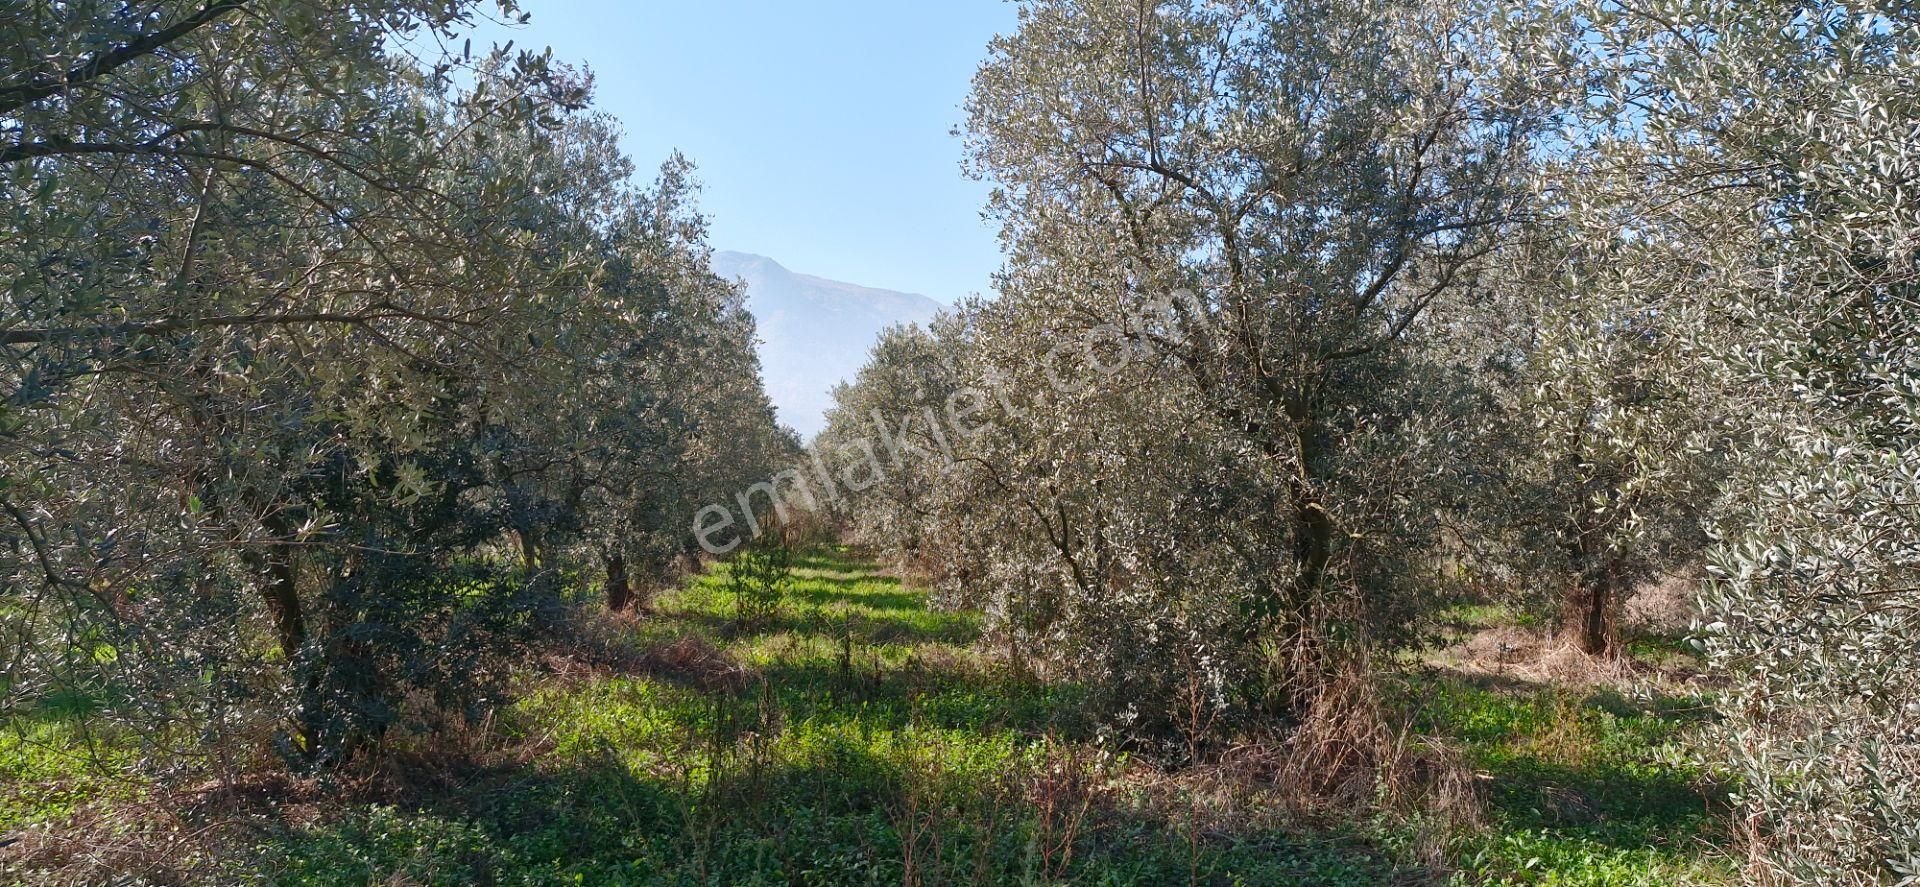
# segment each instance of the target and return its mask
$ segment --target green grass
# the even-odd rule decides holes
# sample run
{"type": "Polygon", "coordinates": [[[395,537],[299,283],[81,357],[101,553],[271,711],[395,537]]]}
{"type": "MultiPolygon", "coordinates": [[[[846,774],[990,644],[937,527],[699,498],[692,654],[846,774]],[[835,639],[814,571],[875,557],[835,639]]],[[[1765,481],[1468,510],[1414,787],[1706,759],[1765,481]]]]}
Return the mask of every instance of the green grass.
{"type": "Polygon", "coordinates": [[[749,628],[739,627],[721,575],[709,575],[662,599],[632,639],[638,649],[658,649],[690,636],[725,652],[747,675],[726,691],[703,691],[700,669],[659,668],[535,692],[515,705],[506,719],[515,740],[546,748],[533,765],[478,775],[458,796],[410,808],[366,807],[314,827],[285,831],[268,844],[273,879],[286,884],[899,884],[912,872],[926,883],[1247,884],[1376,885],[1392,879],[1393,868],[1352,838],[1309,837],[1275,830],[1204,836],[1126,796],[1120,785],[1127,761],[1091,752],[1075,689],[1011,675],[971,650],[980,629],[976,615],[930,612],[923,597],[843,550],[802,557],[781,613],[749,628]]]}
{"type": "Polygon", "coordinates": [[[1500,603],[1460,603],[1447,608],[1437,616],[1436,622],[1455,630],[1482,629],[1505,626],[1533,627],[1541,623],[1537,614],[1500,603]]]}
{"type": "Polygon", "coordinates": [[[1692,761],[1684,745],[1686,734],[1705,717],[1706,701],[1695,698],[1628,699],[1612,691],[1545,690],[1515,681],[1475,680],[1438,673],[1418,678],[1413,688],[1420,698],[1418,730],[1457,741],[1487,785],[1491,823],[1485,833],[1460,839],[1455,849],[1456,883],[1579,885],[1584,887],[1735,883],[1716,849],[1724,838],[1726,792],[1692,761]]]}
{"type": "Polygon", "coordinates": [[[133,796],[138,788],[127,780],[138,759],[136,747],[126,734],[97,726],[95,701],[84,694],[69,693],[52,696],[0,723],[0,835],[32,825],[55,822],[75,814],[86,803],[133,796]]]}
{"type": "MultiPolygon", "coordinates": [[[[780,611],[747,627],[736,623],[724,573],[707,574],[657,601],[655,612],[620,629],[628,665],[578,680],[537,679],[496,720],[494,745],[522,752],[439,763],[445,770],[381,804],[324,802],[318,816],[263,819],[225,853],[222,880],[296,885],[439,884],[871,884],[1306,885],[1457,884],[1638,885],[1733,882],[1715,864],[1722,796],[1680,750],[1699,717],[1700,699],[1637,700],[1419,672],[1406,685],[1421,731],[1459,745],[1488,788],[1489,827],[1449,845],[1449,872],[1424,871],[1395,849],[1411,842],[1400,826],[1359,824],[1308,832],[1259,816],[1196,825],[1189,797],[1124,756],[1099,752],[1077,688],[1023,677],[977,652],[978,616],[929,610],[924,596],[840,548],[801,557],[780,611]]],[[[133,767],[132,752],[106,741],[104,754],[82,756],[85,700],[59,700],[0,731],[0,831],[69,817],[81,804],[126,788],[111,775],[133,767]]]]}

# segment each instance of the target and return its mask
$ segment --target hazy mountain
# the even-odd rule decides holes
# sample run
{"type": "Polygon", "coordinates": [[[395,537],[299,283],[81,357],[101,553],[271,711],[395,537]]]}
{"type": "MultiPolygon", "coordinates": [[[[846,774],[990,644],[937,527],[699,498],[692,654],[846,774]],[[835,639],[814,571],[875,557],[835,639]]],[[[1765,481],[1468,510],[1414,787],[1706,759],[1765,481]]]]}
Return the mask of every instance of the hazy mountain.
{"type": "Polygon", "coordinates": [[[767,388],[781,420],[809,439],[824,426],[824,413],[832,404],[831,389],[841,381],[851,380],[867,360],[868,352],[882,330],[897,323],[927,323],[944,305],[921,295],[877,289],[792,272],[770,258],[722,250],[713,256],[713,269],[724,278],[745,280],[748,306],[756,318],[762,343],[760,352],[767,388]]]}

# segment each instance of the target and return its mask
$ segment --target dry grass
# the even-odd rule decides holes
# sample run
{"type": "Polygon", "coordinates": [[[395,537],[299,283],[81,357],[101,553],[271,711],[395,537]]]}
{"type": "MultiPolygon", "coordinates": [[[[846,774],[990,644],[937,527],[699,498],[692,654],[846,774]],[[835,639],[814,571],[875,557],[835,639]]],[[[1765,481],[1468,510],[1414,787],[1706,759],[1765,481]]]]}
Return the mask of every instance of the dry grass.
{"type": "Polygon", "coordinates": [[[70,815],[23,828],[0,846],[0,883],[60,886],[109,884],[177,885],[231,883],[222,865],[257,853],[262,834],[313,825],[347,805],[406,804],[473,795],[476,784],[499,782],[525,770],[552,748],[544,735],[510,740],[499,732],[491,715],[472,723],[458,713],[438,709],[424,693],[405,700],[403,722],[415,727],[391,730],[382,740],[381,754],[362,757],[321,778],[297,773],[273,756],[256,755],[219,777],[140,782],[131,795],[91,801],[70,815]]]}
{"type": "Polygon", "coordinates": [[[1626,691],[1655,686],[1676,687],[1694,684],[1701,680],[1699,670],[1685,662],[1655,663],[1628,656],[1597,656],[1584,652],[1572,638],[1536,628],[1504,626],[1473,631],[1457,644],[1434,651],[1427,659],[1427,664],[1468,677],[1516,681],[1544,688],[1606,688],[1626,691]]]}
{"type": "Polygon", "coordinates": [[[1486,823],[1487,795],[1483,775],[1475,772],[1460,749],[1446,741],[1414,733],[1410,714],[1394,708],[1371,674],[1357,667],[1332,676],[1312,695],[1300,719],[1290,727],[1236,734],[1205,744],[1206,754],[1176,769],[1164,770],[1138,763],[1104,776],[1117,789],[1106,797],[1129,800],[1136,814],[1173,825],[1197,844],[1266,832],[1314,833],[1381,816],[1411,838],[1412,849],[1427,872],[1411,871],[1409,883],[1425,883],[1445,866],[1448,843],[1461,834],[1481,830],[1486,823]]]}
{"type": "Polygon", "coordinates": [[[552,678],[564,685],[574,685],[615,675],[636,673],[644,667],[643,651],[634,644],[633,639],[645,616],[637,610],[621,613],[611,612],[599,607],[577,609],[558,637],[542,654],[540,664],[543,679],[552,678]]]}
{"type": "Polygon", "coordinates": [[[733,693],[742,690],[757,678],[757,674],[729,653],[697,634],[686,634],[672,641],[647,650],[640,658],[644,671],[658,678],[695,687],[706,693],[721,692],[733,693]]]}
{"type": "Polygon", "coordinates": [[[1415,734],[1410,714],[1390,709],[1373,672],[1357,668],[1334,675],[1315,696],[1304,718],[1279,744],[1284,753],[1276,777],[1307,815],[1348,818],[1372,810],[1415,824],[1415,848],[1424,863],[1439,865],[1450,837],[1482,827],[1487,803],[1483,784],[1458,749],[1441,740],[1415,734]]]}
{"type": "Polygon", "coordinates": [[[218,882],[218,866],[228,848],[246,846],[248,838],[265,826],[294,825],[315,821],[334,796],[312,780],[297,778],[280,769],[182,787],[148,786],[137,799],[88,804],[66,819],[26,828],[12,836],[14,842],[0,850],[0,882],[57,886],[109,884],[183,885],[218,882]]]}
{"type": "Polygon", "coordinates": [[[1696,577],[1684,574],[1667,577],[1641,585],[1626,601],[1623,628],[1630,633],[1663,636],[1681,635],[1690,630],[1701,611],[1698,600],[1700,580],[1696,577]]]}
{"type": "Polygon", "coordinates": [[[707,639],[690,631],[663,643],[648,644],[637,643],[655,617],[635,611],[613,613],[596,608],[577,615],[563,639],[544,653],[537,681],[565,686],[575,686],[616,676],[644,675],[707,692],[735,692],[751,683],[756,676],[752,669],[707,639]]]}

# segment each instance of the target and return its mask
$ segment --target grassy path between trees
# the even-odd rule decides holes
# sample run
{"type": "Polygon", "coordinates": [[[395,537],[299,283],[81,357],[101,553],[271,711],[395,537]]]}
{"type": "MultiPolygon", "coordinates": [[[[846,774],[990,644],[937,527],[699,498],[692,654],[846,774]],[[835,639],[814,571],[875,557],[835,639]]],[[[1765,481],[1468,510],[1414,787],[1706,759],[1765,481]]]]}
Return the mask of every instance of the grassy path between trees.
{"type": "MultiPolygon", "coordinates": [[[[1021,677],[976,650],[977,617],[929,610],[924,596],[845,548],[801,556],[781,610],[756,624],[739,625],[721,569],[659,599],[647,617],[608,619],[482,730],[402,750],[378,777],[308,788],[244,813],[247,824],[212,864],[230,881],[296,884],[1237,884],[1362,885],[1447,883],[1449,875],[1405,864],[1408,825],[1305,825],[1221,772],[1169,774],[1098,749],[1096,728],[1081,716],[1074,689],[1021,677]]],[[[1674,742],[1692,721],[1683,709],[1431,674],[1407,688],[1427,699],[1422,729],[1452,739],[1490,784],[1488,828],[1444,849],[1459,882],[1618,885],[1716,881],[1710,842],[1718,820],[1700,775],[1673,755],[1674,742]]],[[[0,833],[71,815],[83,777],[56,778],[43,755],[53,733],[27,744],[12,730],[0,743],[0,773],[20,782],[0,795],[0,833]]]]}
{"type": "Polygon", "coordinates": [[[843,549],[802,556],[780,612],[756,625],[739,626],[721,575],[708,575],[657,601],[652,615],[624,623],[632,663],[543,688],[514,706],[502,720],[510,744],[532,750],[527,764],[478,775],[439,809],[372,808],[322,829],[304,830],[275,845],[273,870],[288,883],[367,883],[828,884],[1190,883],[1371,885],[1390,882],[1394,872],[1354,841],[1305,838],[1277,830],[1228,835],[1186,829],[1168,785],[1147,784],[1127,761],[1094,752],[1091,727],[1077,719],[1073,690],[1013,676],[976,653],[977,617],[929,611],[924,596],[843,549]]]}

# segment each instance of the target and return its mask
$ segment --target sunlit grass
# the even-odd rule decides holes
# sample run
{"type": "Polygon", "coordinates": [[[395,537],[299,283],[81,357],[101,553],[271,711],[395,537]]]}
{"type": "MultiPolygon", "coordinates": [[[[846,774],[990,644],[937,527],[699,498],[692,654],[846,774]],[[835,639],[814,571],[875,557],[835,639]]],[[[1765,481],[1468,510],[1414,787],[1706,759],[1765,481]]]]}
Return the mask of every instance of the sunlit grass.
{"type": "Polygon", "coordinates": [[[1544,690],[1524,683],[1479,682],[1443,674],[1430,674],[1416,682],[1422,732],[1459,741],[1488,784],[1491,823],[1485,833],[1463,837],[1456,847],[1457,883],[1592,885],[1733,884],[1734,878],[1716,848],[1725,837],[1726,793],[1694,760],[1684,742],[1706,709],[1703,700],[1657,698],[1636,702],[1611,691],[1544,690]]]}
{"type": "Polygon", "coordinates": [[[83,804],[130,796],[135,790],[129,781],[139,757],[133,736],[100,720],[98,701],[83,693],[66,693],[45,698],[0,722],[0,833],[30,825],[57,821],[78,811],[83,804]]]}
{"type": "MultiPolygon", "coordinates": [[[[1708,708],[1700,698],[1637,699],[1431,671],[1412,673],[1404,688],[1420,732],[1459,745],[1487,785],[1488,827],[1453,840],[1443,870],[1426,870],[1400,855],[1396,826],[1247,824],[1224,830],[1200,830],[1151,797],[1125,754],[1102,748],[1077,688],[1017,674],[977,648],[978,615],[930,610],[923,595],[844,549],[803,556],[776,612],[747,624],[738,621],[721,567],[655,599],[649,616],[615,623],[632,665],[569,680],[537,678],[494,719],[492,741],[512,753],[469,767],[456,785],[380,803],[331,802],[317,818],[263,827],[229,857],[237,878],[287,884],[774,884],[975,883],[1371,885],[1389,883],[1608,885],[1733,884],[1713,848],[1724,822],[1724,795],[1688,757],[1685,744],[1708,708]]],[[[0,729],[0,830],[58,821],[127,788],[112,775],[138,763],[127,737],[89,735],[86,699],[54,700],[0,729]]],[[[1475,623],[1511,615],[1491,611],[1469,614],[1475,623]]]]}
{"type": "Polygon", "coordinates": [[[1346,841],[1316,841],[1281,833],[1188,841],[1173,824],[1142,819],[1068,824],[1061,809],[1037,808],[1033,788],[1052,779],[1090,787],[1119,773],[1122,757],[1061,758],[1061,743],[1090,737],[1073,689],[1011,675],[975,651],[977,616],[929,611],[922,595],[844,551],[803,558],[779,612],[755,625],[738,625],[721,574],[709,574],[662,598],[634,633],[637,648],[656,648],[692,637],[721,651],[746,675],[732,690],[712,691],[669,669],[541,689],[514,705],[505,720],[515,740],[544,745],[545,753],[484,810],[366,808],[321,828],[290,833],[274,844],[276,863],[287,883],[361,884],[401,877],[415,883],[461,883],[479,870],[507,874],[513,883],[897,884],[908,876],[958,883],[1207,883],[1379,884],[1388,867],[1346,841]]]}

